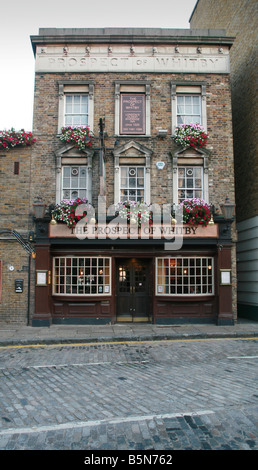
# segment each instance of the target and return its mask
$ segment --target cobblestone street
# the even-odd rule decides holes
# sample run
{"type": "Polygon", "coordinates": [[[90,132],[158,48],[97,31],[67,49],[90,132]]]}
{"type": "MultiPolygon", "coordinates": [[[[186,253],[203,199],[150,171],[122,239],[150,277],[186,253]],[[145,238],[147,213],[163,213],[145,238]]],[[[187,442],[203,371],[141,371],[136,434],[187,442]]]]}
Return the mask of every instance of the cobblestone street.
{"type": "Polygon", "coordinates": [[[257,431],[258,402],[257,383],[257,339],[244,340],[186,340],[128,343],[110,343],[95,345],[59,345],[31,347],[4,347],[0,349],[0,364],[1,386],[0,393],[1,413],[0,450],[133,450],[258,450],[257,431]]]}

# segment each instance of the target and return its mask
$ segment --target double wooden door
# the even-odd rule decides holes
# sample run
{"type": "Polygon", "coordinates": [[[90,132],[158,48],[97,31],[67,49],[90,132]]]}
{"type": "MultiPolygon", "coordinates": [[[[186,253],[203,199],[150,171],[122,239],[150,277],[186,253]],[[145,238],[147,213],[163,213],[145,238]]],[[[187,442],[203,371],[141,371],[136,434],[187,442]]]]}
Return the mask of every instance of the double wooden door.
{"type": "Polygon", "coordinates": [[[118,260],[116,274],[116,289],[117,321],[140,322],[151,321],[150,289],[149,274],[149,261],[140,259],[121,259],[123,260],[118,260]]]}

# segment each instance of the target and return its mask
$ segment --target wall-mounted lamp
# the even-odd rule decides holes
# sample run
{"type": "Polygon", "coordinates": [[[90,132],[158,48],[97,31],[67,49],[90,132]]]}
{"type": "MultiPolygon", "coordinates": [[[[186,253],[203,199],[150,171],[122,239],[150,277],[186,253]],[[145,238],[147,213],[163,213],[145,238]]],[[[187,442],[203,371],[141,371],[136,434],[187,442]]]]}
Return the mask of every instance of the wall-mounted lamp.
{"type": "Polygon", "coordinates": [[[235,204],[231,203],[229,200],[228,196],[227,196],[224,203],[220,205],[223,216],[225,220],[232,220],[234,214],[235,208],[235,204]]]}
{"type": "Polygon", "coordinates": [[[42,200],[42,198],[38,196],[36,201],[33,203],[33,207],[34,213],[36,219],[43,219],[45,214],[46,206],[46,205],[42,200]]]}
{"type": "Polygon", "coordinates": [[[167,130],[165,129],[159,129],[158,132],[157,136],[161,138],[165,138],[167,135],[167,130]]]}

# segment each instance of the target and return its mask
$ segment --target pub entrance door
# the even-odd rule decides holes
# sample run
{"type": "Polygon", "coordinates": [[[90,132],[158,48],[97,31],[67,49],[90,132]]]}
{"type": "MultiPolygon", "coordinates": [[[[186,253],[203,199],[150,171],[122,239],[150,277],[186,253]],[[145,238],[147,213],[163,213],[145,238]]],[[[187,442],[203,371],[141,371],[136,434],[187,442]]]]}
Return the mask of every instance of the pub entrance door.
{"type": "Polygon", "coordinates": [[[151,313],[149,269],[149,260],[136,259],[126,259],[118,260],[116,274],[116,290],[117,322],[146,322],[151,321],[151,313]]]}

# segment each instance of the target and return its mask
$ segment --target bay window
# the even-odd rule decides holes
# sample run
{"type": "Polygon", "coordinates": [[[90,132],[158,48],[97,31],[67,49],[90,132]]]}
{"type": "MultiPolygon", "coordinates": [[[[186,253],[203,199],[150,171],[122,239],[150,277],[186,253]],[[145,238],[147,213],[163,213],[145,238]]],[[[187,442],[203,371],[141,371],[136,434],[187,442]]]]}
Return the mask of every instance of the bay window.
{"type": "Polygon", "coordinates": [[[53,258],[53,295],[77,295],[81,296],[92,295],[111,295],[111,259],[104,257],[90,257],[62,256],[53,258]]]}
{"type": "Polygon", "coordinates": [[[156,295],[174,295],[179,296],[202,295],[214,295],[214,259],[211,257],[182,257],[175,258],[167,257],[165,258],[156,258],[156,295]]]}

